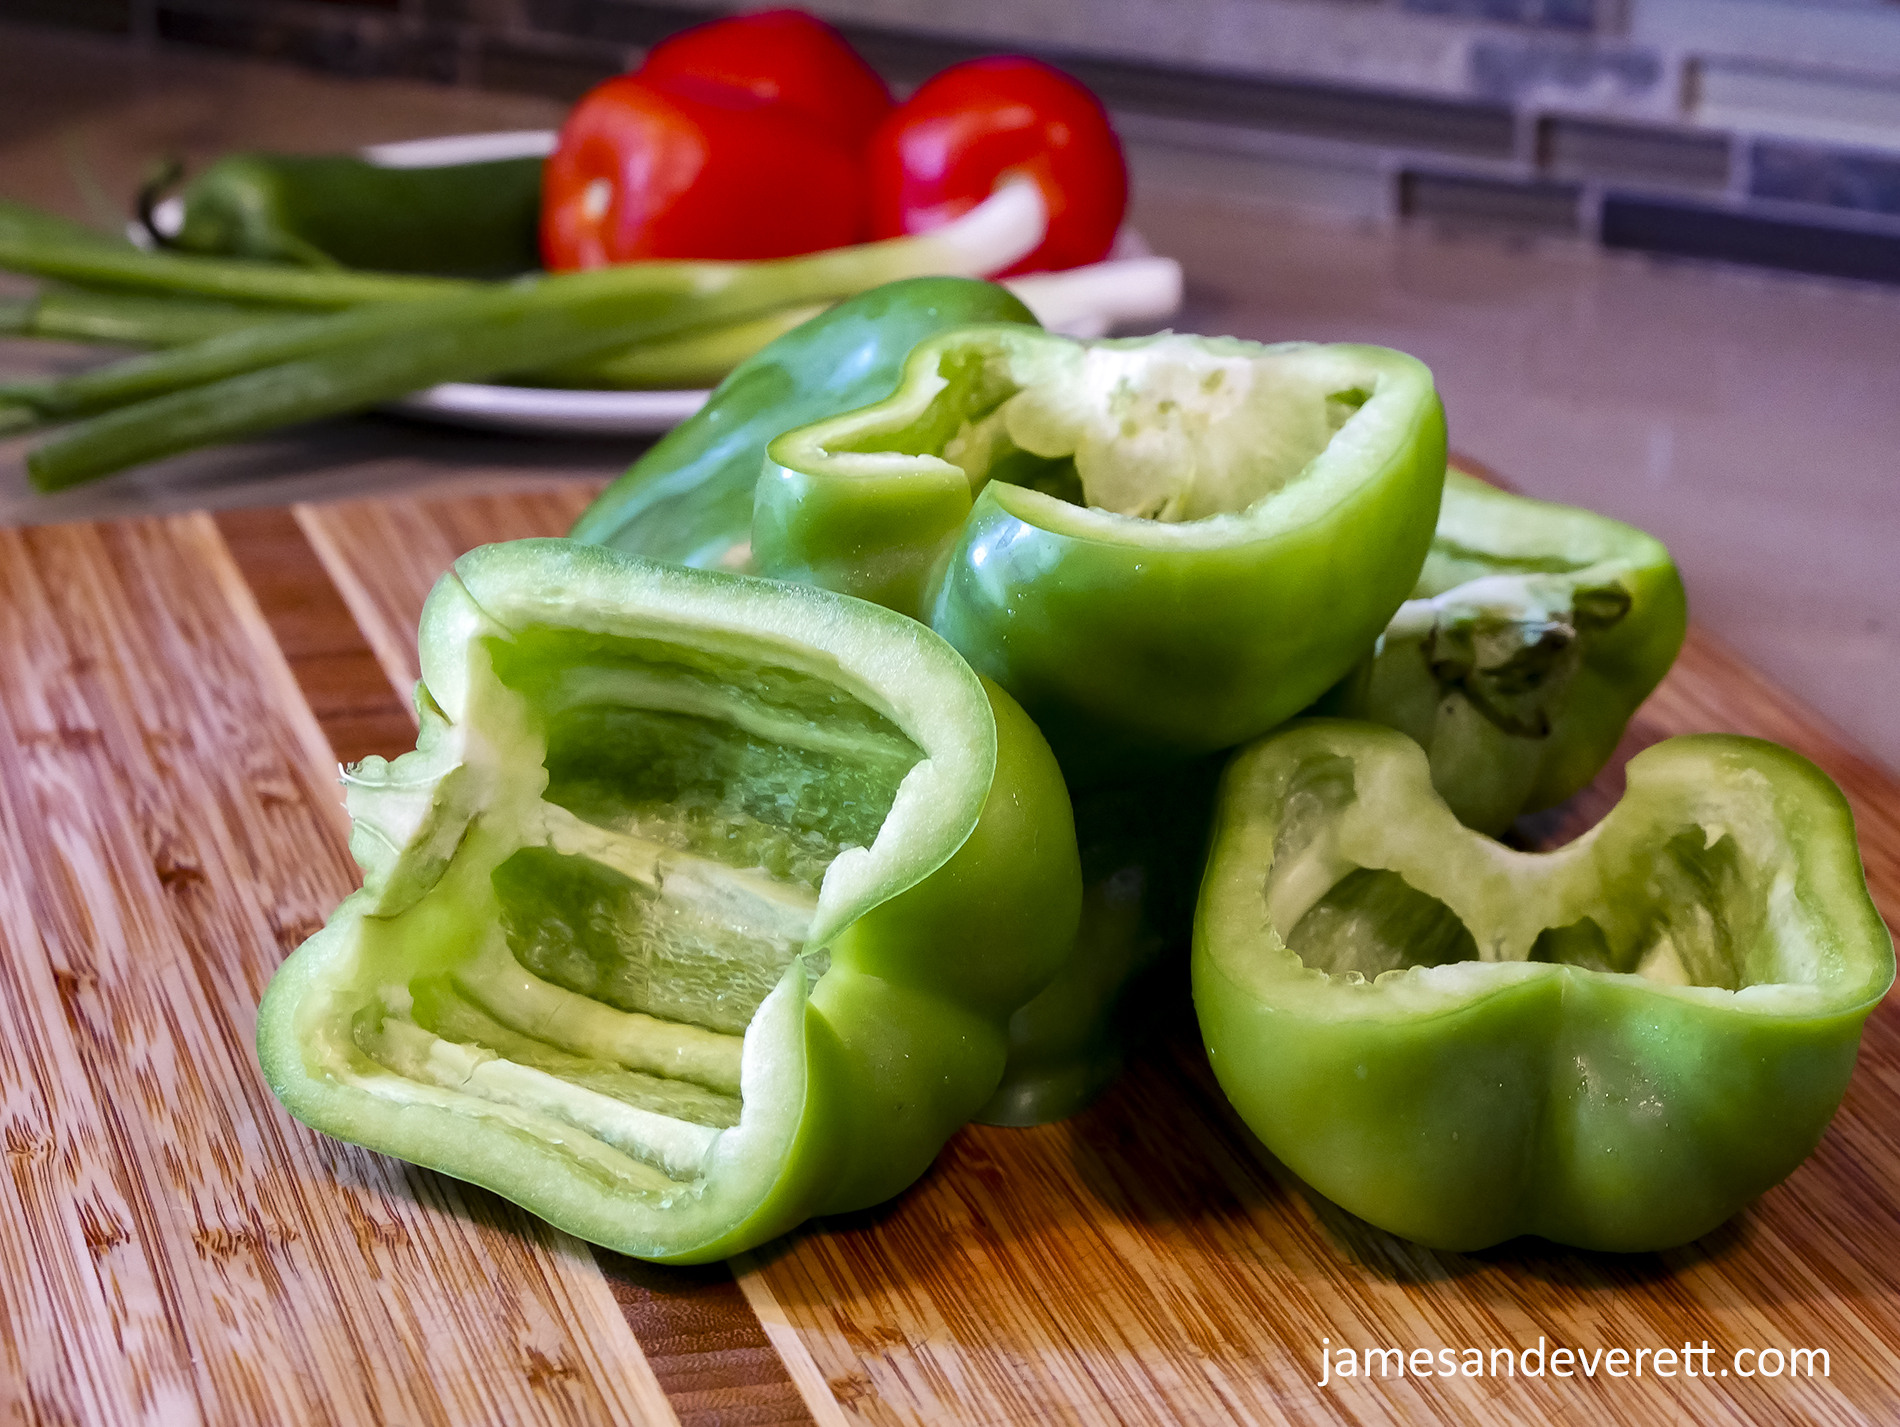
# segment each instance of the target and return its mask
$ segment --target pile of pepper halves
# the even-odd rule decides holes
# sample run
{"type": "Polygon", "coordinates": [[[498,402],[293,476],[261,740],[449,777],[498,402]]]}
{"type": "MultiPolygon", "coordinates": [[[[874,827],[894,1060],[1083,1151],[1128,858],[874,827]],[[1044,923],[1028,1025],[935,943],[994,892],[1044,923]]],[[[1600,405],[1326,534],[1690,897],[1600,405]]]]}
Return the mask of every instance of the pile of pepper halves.
{"type": "Polygon", "coordinates": [[[1850,1078],[1863,1022],[1894,977],[1892,944],[1865,890],[1846,802],[1815,767],[1773,744],[1716,735],[1667,740],[1630,760],[1623,800],[1590,832],[1550,854],[1517,852],[1494,836],[1588,784],[1677,653],[1687,618],[1680,579],[1661,544],[1606,517],[1511,496],[1446,468],[1444,415],[1425,366],[1387,349],[1171,336],[1083,344],[1047,333],[1000,287],[923,278],[872,290],[788,334],[747,362],[585,514],[569,538],[483,547],[443,576],[422,614],[418,749],[345,771],[362,887],[278,972],[260,1012],[261,1063],[286,1106],[323,1131],[486,1185],[586,1239],[658,1261],[707,1261],[903,1191],[962,1123],[1038,1124],[1080,1110],[1112,1080],[1147,1011],[1188,978],[1214,1075],[1264,1145],[1316,1189],[1376,1225],[1431,1246],[1468,1251],[1525,1233],[1597,1249],[1650,1250],[1698,1237],[1791,1172],[1815,1147],[1850,1078]]]}

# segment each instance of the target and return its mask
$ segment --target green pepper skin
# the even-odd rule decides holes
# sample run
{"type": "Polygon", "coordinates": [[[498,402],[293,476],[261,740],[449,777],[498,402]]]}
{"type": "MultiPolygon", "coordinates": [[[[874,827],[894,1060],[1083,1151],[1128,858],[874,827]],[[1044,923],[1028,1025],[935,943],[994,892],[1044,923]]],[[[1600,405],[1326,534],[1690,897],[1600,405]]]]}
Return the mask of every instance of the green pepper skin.
{"type": "Polygon", "coordinates": [[[183,224],[166,245],[185,252],[327,266],[475,278],[506,277],[540,268],[538,228],[542,160],[527,158],[427,167],[393,168],[342,155],[300,156],[253,153],[226,156],[209,167],[185,189],[183,224]]]}
{"type": "Polygon", "coordinates": [[[1554,853],[1518,853],[1461,826],[1432,790],[1426,757],[1410,738],[1373,724],[1318,719],[1296,723],[1240,751],[1224,776],[1195,930],[1193,997],[1213,1069],[1226,1095],[1267,1148],[1323,1195],[1379,1227],[1435,1248],[1470,1252],[1526,1233],[1590,1250],[1651,1251],[1695,1240],[1792,1172],[1818,1143],[1853,1071],[1862,1024],[1894,980],[1893,944],[1865,889],[1847,804],[1819,769],[1776,745],[1720,734],[1670,739],[1629,762],[1627,794],[1596,829],[1554,853]]]}
{"type": "Polygon", "coordinates": [[[816,1215],[865,1208],[903,1190],[994,1091],[1004,1065],[1007,1021],[1054,973],[1073,938],[1081,892],[1068,801],[1048,747],[1016,704],[915,623],[826,592],[661,565],[568,541],[534,539],[467,554],[431,595],[421,626],[423,733],[416,753],[351,769],[352,847],[366,884],[279,969],[260,1008],[259,1057],[272,1089],[297,1118],[325,1132],[487,1186],[587,1240],[655,1261],[704,1262],[752,1247],[816,1215]],[[831,854],[815,893],[767,868],[807,844],[784,830],[838,815],[863,766],[908,748],[881,786],[892,800],[872,840],[831,854]],[[809,920],[789,949],[761,964],[748,937],[788,907],[809,920]],[[630,986],[638,996],[699,996],[697,1019],[609,1003],[598,986],[630,986]],[[753,797],[792,821],[773,831],[728,809],[753,797]],[[818,782],[761,785],[801,759],[832,770],[818,782]],[[722,951],[704,953],[706,916],[718,914],[722,951]],[[743,1037],[704,1018],[746,1014],[743,1037]],[[720,858],[722,840],[771,833],[720,858]],[[501,1029],[461,1031],[485,1015],[501,1029]]]}
{"type": "Polygon", "coordinates": [[[1406,733],[1428,750],[1436,789],[1466,825],[1496,836],[1519,814],[1554,806],[1588,784],[1613,753],[1632,714],[1668,671],[1687,631],[1687,607],[1681,580],[1665,546],[1639,530],[1585,510],[1513,496],[1454,469],[1448,472],[1437,528],[1417,585],[1371,653],[1317,705],[1317,713],[1376,721],[1406,733]]]}
{"type": "Polygon", "coordinates": [[[1084,1109],[1120,1075],[1129,1051],[1186,1009],[1184,973],[1219,760],[1218,756],[1081,791],[1074,797],[1074,818],[1082,875],[1082,912],[1073,950],[1049,985],[1011,1018],[1009,1056],[1002,1083],[976,1119],[989,1125],[1030,1126],[1062,1120],[1084,1109]]]}
{"type": "Polygon", "coordinates": [[[782,435],[771,445],[754,506],[753,558],[759,572],[845,591],[921,617],[1029,709],[1074,780],[1095,781],[1131,756],[1181,758],[1230,746],[1270,728],[1313,702],[1371,645],[1417,578],[1438,512],[1445,447],[1443,412],[1423,364],[1389,349],[1170,336],[1087,343],[1020,328],[984,327],[948,334],[916,349],[889,401],[782,435]]]}
{"type": "Polygon", "coordinates": [[[778,338],[730,371],[700,411],[665,436],[588,507],[569,536],[655,559],[702,568],[743,565],[749,551],[754,493],[767,444],[781,432],[889,397],[914,346],[944,330],[976,322],[1036,323],[1028,308],[1002,286],[965,278],[925,277],[893,282],[852,297],[778,338]]]}

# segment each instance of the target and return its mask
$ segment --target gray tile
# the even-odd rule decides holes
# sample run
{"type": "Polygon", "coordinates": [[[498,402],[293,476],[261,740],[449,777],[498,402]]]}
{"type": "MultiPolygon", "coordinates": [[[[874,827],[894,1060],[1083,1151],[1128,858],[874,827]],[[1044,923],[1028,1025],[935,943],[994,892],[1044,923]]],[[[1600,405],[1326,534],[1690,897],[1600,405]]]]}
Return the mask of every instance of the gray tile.
{"type": "Polygon", "coordinates": [[[1761,140],[1752,145],[1750,164],[1750,191],[1753,197],[1807,203],[1879,213],[1900,215],[1900,153],[1877,153],[1822,144],[1808,144],[1777,140],[1761,140]]]}
{"type": "Polygon", "coordinates": [[[1514,147],[1514,117],[1506,107],[1363,88],[1279,80],[1244,74],[1145,66],[1087,56],[1049,57],[1094,89],[1111,109],[1276,130],[1399,148],[1508,158],[1514,147]]]}
{"type": "Polygon", "coordinates": [[[1473,93],[1489,100],[1512,103],[1569,99],[1596,107],[1606,103],[1628,105],[1653,101],[1664,89],[1669,70],[1660,52],[1641,46],[1593,44],[1564,39],[1479,38],[1472,43],[1469,53],[1469,82],[1473,93]]]}
{"type": "Polygon", "coordinates": [[[1240,204],[1313,210],[1376,221],[1392,217],[1395,194],[1386,154],[1369,146],[1228,125],[1213,125],[1121,111],[1114,116],[1130,168],[1131,184],[1143,192],[1218,192],[1240,204]]]}
{"type": "MultiPolygon", "coordinates": [[[[1878,149],[1893,147],[1900,132],[1900,85],[1893,70],[1826,67],[1758,56],[1746,58],[1694,56],[1687,90],[1695,121],[1767,135],[1783,135],[1815,143],[1878,149]]],[[[1900,39],[1900,24],[1889,21],[1890,33],[1900,39]]]]}
{"type": "Polygon", "coordinates": [[[1614,6],[1601,0],[1401,0],[1401,8],[1411,12],[1588,34],[1600,28],[1603,22],[1614,18],[1614,6]]]}
{"type": "Polygon", "coordinates": [[[1601,204],[1600,237],[1605,246],[1687,258],[1709,259],[1900,285],[1900,224],[1863,221],[1796,219],[1785,206],[1764,213],[1741,207],[1666,198],[1657,194],[1637,195],[1606,193],[1601,204]]]}
{"type": "Polygon", "coordinates": [[[1399,206],[1402,215],[1460,225],[1478,225],[1576,236],[1580,228],[1580,190],[1577,185],[1542,181],[1517,181],[1409,170],[1400,175],[1399,206]]]}
{"type": "Polygon", "coordinates": [[[305,4],[234,3],[230,0],[160,0],[152,9],[155,35],[165,42],[229,51],[264,60],[286,62],[357,77],[404,77],[454,84],[461,77],[461,45],[453,31],[405,22],[395,14],[375,9],[305,4]]]}
{"type": "Polygon", "coordinates": [[[1726,133],[1552,116],[1539,122],[1538,162],[1558,175],[1706,189],[1724,189],[1729,179],[1731,139],[1726,133]]]}

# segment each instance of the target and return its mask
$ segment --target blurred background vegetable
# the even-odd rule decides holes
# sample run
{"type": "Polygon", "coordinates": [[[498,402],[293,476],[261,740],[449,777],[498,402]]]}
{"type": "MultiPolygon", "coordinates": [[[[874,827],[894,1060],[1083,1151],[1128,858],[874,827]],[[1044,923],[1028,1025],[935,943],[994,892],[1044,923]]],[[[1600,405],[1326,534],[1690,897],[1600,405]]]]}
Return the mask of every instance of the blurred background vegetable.
{"type": "Polygon", "coordinates": [[[321,267],[345,267],[478,278],[508,277],[538,266],[537,221],[541,201],[542,163],[533,157],[396,169],[354,155],[284,155],[251,153],[228,155],[210,166],[186,189],[178,230],[168,233],[148,218],[145,226],[160,246],[197,254],[238,256],[321,267]]]}
{"type": "Polygon", "coordinates": [[[1003,274],[1067,268],[1099,261],[1108,255],[1126,210],[1128,187],[1124,155],[1101,104],[1084,86],[1044,63],[1021,57],[1001,56],[953,66],[932,78],[885,120],[872,140],[869,159],[873,233],[880,237],[927,232],[963,215],[1009,178],[1028,179],[1041,190],[1050,215],[1049,232],[1042,245],[1003,274]]]}
{"type": "Polygon", "coordinates": [[[570,116],[544,172],[541,237],[544,260],[549,270],[564,271],[656,258],[769,259],[857,242],[865,228],[864,179],[855,155],[797,112],[759,103],[744,91],[699,84],[687,89],[659,87],[637,74],[611,79],[585,96],[570,116]]]}
{"type": "Polygon", "coordinates": [[[786,8],[719,20],[683,31],[653,47],[638,72],[649,83],[690,92],[694,84],[747,93],[757,102],[795,113],[826,130],[834,141],[852,153],[860,152],[893,105],[888,87],[834,28],[806,12],[786,8]]]}

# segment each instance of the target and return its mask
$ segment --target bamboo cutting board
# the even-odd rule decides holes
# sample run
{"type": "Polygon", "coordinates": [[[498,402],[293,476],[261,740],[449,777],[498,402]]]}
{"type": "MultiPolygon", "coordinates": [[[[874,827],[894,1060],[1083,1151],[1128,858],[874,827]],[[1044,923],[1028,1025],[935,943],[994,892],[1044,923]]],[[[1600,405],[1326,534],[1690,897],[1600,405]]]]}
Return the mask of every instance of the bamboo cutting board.
{"type": "MultiPolygon", "coordinates": [[[[594,489],[577,485],[525,495],[409,500],[0,532],[0,1097],[7,1171],[0,1195],[0,1396],[20,1422],[820,1424],[1535,1421],[1888,1423],[1900,1417],[1900,1012],[1873,1016],[1848,1098],[1817,1155],[1784,1185],[1697,1245],[1662,1255],[1592,1256],[1525,1241],[1471,1257],[1429,1252],[1377,1232],[1313,1196],[1267,1156],[1223,1104],[1188,1029],[1147,1052],[1102,1102],[1068,1123],[1027,1131],[966,1129],[920,1186],[884,1210],[818,1224],[723,1267],[666,1271],[588,1248],[485,1192],[312,1134],[288,1119],[264,1089],[250,1049],[255,1005],[271,970],[353,886],[333,763],[410,745],[415,616],[432,580],[459,552],[490,539],[563,532],[594,489]],[[1321,1347],[1534,1350],[1540,1342],[1590,1351],[1711,1345],[1711,1372],[1743,1350],[1826,1349],[1827,1376],[1371,1378],[1318,1384],[1321,1347]]],[[[1693,633],[1679,665],[1635,722],[1619,758],[1673,733],[1722,728],[1780,739],[1821,763],[1855,803],[1870,882],[1888,923],[1900,922],[1900,786],[1710,640],[1693,633]]],[[[1584,826],[1620,786],[1618,768],[1538,829],[1549,840],[1584,826]]]]}

